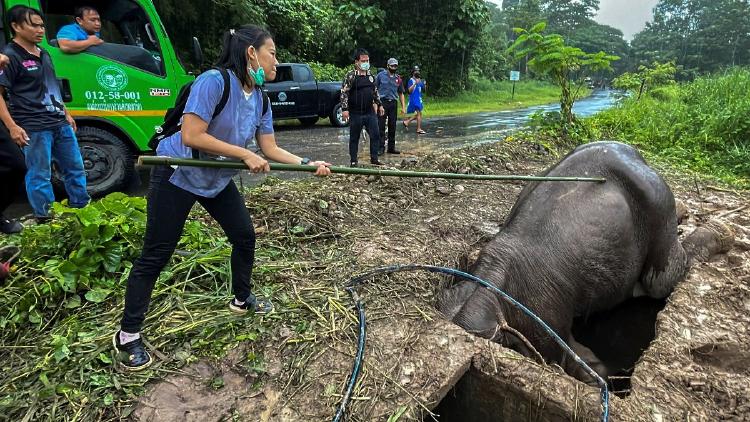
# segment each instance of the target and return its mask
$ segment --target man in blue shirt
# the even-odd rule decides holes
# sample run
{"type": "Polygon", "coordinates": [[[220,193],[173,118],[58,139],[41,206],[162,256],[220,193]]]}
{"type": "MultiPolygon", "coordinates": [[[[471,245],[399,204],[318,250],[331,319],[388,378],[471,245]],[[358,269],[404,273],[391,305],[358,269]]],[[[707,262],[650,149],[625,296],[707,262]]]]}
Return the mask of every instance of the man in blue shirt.
{"type": "Polygon", "coordinates": [[[92,46],[99,45],[104,42],[100,37],[101,23],[101,19],[97,10],[88,6],[82,6],[75,9],[75,17],[76,23],[69,24],[64,26],[58,31],[57,36],[58,43],[60,48],[64,53],[73,54],[81,52],[92,46]]]}
{"type": "Polygon", "coordinates": [[[379,117],[380,148],[379,154],[385,154],[385,134],[386,120],[388,124],[388,152],[391,154],[400,154],[395,147],[395,138],[397,114],[397,100],[400,98],[402,114],[406,111],[403,83],[400,75],[396,73],[398,66],[398,61],[394,58],[390,58],[387,62],[388,69],[380,72],[376,78],[376,85],[380,94],[385,113],[379,117]]]}
{"type": "Polygon", "coordinates": [[[414,115],[406,119],[402,122],[407,129],[412,120],[417,119],[417,134],[424,134],[427,132],[422,129],[422,114],[424,106],[422,99],[422,95],[426,90],[426,81],[422,80],[420,70],[418,66],[414,66],[411,77],[407,84],[407,89],[409,93],[409,103],[407,109],[407,114],[415,113],[414,115]]]}

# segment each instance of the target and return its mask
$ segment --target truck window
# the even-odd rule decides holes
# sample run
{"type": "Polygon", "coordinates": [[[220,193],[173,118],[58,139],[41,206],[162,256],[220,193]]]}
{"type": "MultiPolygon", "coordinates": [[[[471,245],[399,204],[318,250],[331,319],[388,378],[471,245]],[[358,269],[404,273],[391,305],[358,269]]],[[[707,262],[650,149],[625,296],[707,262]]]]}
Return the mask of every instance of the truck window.
{"type": "Polygon", "coordinates": [[[294,80],[298,82],[308,82],[314,80],[311,70],[306,66],[293,66],[294,80]]]}
{"type": "MultiPolygon", "coordinates": [[[[137,3],[131,0],[86,1],[85,4],[94,7],[99,12],[102,22],[101,36],[105,43],[98,46],[92,46],[80,54],[92,54],[125,64],[161,76],[165,76],[165,66],[162,59],[162,54],[158,41],[154,36],[153,26],[145,12],[137,3]]],[[[63,0],[45,0],[41,2],[47,25],[47,38],[53,47],[59,47],[56,38],[57,33],[62,26],[75,22],[74,9],[84,3],[79,1],[63,0]]]]}
{"type": "Polygon", "coordinates": [[[294,80],[291,66],[277,66],[277,74],[274,82],[290,82],[294,80]]]}

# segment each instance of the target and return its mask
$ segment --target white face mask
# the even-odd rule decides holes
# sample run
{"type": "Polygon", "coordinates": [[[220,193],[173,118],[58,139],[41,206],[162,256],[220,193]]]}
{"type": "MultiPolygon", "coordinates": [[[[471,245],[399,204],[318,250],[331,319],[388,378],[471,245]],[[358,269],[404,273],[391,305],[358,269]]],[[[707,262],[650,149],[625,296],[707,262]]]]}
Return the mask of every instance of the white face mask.
{"type": "Polygon", "coordinates": [[[368,62],[364,62],[359,64],[360,69],[364,71],[368,71],[370,68],[370,63],[368,62]]]}

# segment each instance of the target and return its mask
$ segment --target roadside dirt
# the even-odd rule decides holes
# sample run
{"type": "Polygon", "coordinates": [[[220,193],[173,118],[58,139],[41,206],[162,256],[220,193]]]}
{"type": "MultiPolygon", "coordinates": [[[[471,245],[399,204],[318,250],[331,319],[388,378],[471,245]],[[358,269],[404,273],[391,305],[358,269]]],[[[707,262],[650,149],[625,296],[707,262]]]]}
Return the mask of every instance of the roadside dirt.
{"type": "MultiPolygon", "coordinates": [[[[359,289],[367,315],[367,338],[364,366],[347,413],[348,421],[432,420],[430,413],[467,372],[473,376],[474,389],[486,392],[469,407],[485,406],[508,420],[598,420],[600,412],[599,391],[562,374],[560,369],[536,364],[507,349],[475,337],[444,320],[433,308],[437,293],[449,282],[446,278],[426,273],[405,273],[379,278],[359,289]]],[[[611,398],[611,420],[630,421],[717,420],[750,421],[750,208],[750,195],[663,170],[677,197],[687,205],[689,217],[682,227],[684,235],[713,218],[732,227],[737,237],[731,250],[693,268],[685,281],[680,284],[657,319],[656,338],[634,369],[631,394],[626,399],[611,398]]],[[[339,240],[336,247],[345,246],[346,265],[322,270],[342,285],[352,276],[381,265],[417,263],[466,268],[484,242],[498,231],[523,185],[519,183],[458,182],[352,176],[299,184],[283,182],[266,187],[269,200],[282,196],[314,210],[325,200],[322,216],[334,222],[339,240]]],[[[331,301],[319,310],[337,328],[306,343],[299,343],[281,319],[269,341],[244,343],[221,361],[200,361],[150,387],[130,417],[143,421],[216,421],[221,420],[304,421],[332,420],[348,379],[356,350],[356,313],[335,313],[331,301]],[[264,372],[249,372],[241,365],[249,349],[265,358],[264,372]]],[[[539,146],[521,142],[503,142],[419,157],[418,167],[454,172],[534,174],[559,158],[539,146]]],[[[285,290],[305,290],[305,280],[291,277],[285,290]]],[[[406,159],[388,157],[398,168],[414,166],[406,159]]],[[[337,288],[340,302],[350,309],[352,303],[344,291],[337,288]]],[[[255,219],[258,227],[272,227],[278,222],[255,219]]]]}

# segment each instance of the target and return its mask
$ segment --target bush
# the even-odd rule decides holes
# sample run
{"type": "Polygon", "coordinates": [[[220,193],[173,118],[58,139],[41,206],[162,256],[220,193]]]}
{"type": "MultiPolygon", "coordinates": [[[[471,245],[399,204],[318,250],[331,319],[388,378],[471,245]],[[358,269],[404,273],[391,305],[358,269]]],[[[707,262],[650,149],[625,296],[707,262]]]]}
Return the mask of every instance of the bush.
{"type": "Polygon", "coordinates": [[[750,69],[734,68],[720,74],[699,78],[690,84],[662,87],[651,91],[639,101],[633,98],[625,99],[619,106],[601,113],[583,122],[590,128],[591,139],[611,138],[626,141],[654,154],[675,160],[686,165],[691,169],[714,175],[745,186],[750,185],[750,121],[747,117],[750,113],[750,98],[746,95],[750,90],[750,69]]]}
{"type": "Polygon", "coordinates": [[[349,69],[345,68],[340,68],[334,65],[330,64],[325,64],[314,62],[308,62],[309,65],[313,71],[316,80],[321,81],[342,81],[349,69]]]}

